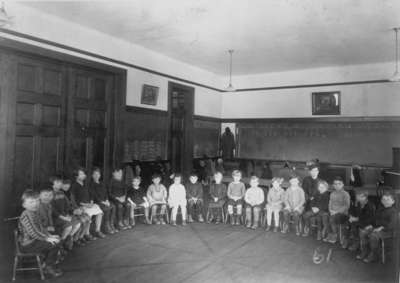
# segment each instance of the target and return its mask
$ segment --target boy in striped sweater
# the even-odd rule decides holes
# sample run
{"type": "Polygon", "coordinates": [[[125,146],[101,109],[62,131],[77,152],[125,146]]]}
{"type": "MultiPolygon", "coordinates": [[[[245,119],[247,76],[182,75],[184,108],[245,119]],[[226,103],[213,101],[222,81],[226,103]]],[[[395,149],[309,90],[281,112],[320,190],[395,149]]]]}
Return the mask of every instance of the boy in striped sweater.
{"type": "Polygon", "coordinates": [[[26,190],[22,196],[22,205],[25,210],[21,214],[18,225],[19,231],[19,241],[22,252],[29,253],[41,253],[45,255],[44,263],[45,265],[44,272],[52,276],[57,277],[62,275],[62,271],[56,267],[56,263],[60,247],[59,248],[60,239],[58,236],[52,235],[42,226],[38,210],[39,208],[39,195],[32,190],[26,190]]]}

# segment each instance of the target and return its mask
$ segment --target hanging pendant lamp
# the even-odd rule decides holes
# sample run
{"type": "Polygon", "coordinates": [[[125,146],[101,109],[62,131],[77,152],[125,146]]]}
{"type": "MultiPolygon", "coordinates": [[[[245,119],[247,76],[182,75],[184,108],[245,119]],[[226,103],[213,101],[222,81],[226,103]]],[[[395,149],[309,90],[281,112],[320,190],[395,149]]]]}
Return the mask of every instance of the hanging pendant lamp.
{"type": "Polygon", "coordinates": [[[233,92],[237,90],[233,87],[232,82],[232,57],[234,50],[231,49],[229,50],[228,51],[230,55],[230,60],[229,77],[229,84],[227,88],[224,90],[228,92],[233,92]]]}
{"type": "Polygon", "coordinates": [[[398,49],[399,49],[398,42],[398,33],[400,29],[399,27],[397,27],[393,29],[395,33],[395,67],[395,71],[391,77],[390,76],[389,81],[394,82],[400,82],[400,76],[399,69],[398,64],[399,66],[398,49]]]}

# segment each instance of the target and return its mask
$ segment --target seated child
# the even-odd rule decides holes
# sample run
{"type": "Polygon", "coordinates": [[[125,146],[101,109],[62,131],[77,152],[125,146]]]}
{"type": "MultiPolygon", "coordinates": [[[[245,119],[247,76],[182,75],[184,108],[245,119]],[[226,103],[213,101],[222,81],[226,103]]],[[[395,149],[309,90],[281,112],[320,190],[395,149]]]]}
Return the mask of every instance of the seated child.
{"type": "Polygon", "coordinates": [[[70,189],[71,185],[71,181],[68,179],[63,180],[61,189],[59,197],[62,198],[67,209],[72,212],[73,217],[75,217],[79,220],[80,224],[80,228],[74,237],[74,245],[80,246],[84,246],[87,242],[91,240],[87,235],[90,235],[90,228],[91,220],[89,216],[83,212],[83,211],[74,201],[71,197],[70,189]],[[61,196],[61,193],[63,193],[64,197],[61,196]]]}
{"type": "Polygon", "coordinates": [[[39,200],[40,198],[38,213],[39,211],[39,215],[42,226],[51,234],[55,234],[55,228],[53,222],[52,211],[52,207],[51,203],[53,199],[53,190],[48,187],[44,187],[40,189],[39,200]]]}
{"type": "Polygon", "coordinates": [[[101,176],[101,169],[98,167],[94,167],[92,171],[92,181],[89,186],[90,192],[94,202],[98,205],[103,212],[103,220],[104,232],[108,234],[114,234],[116,231],[114,224],[114,220],[116,215],[116,207],[109,199],[108,191],[104,183],[100,180],[101,176]]]}
{"type": "Polygon", "coordinates": [[[161,177],[159,174],[155,174],[152,176],[152,180],[153,184],[150,185],[147,191],[147,199],[149,203],[151,209],[151,213],[153,217],[153,222],[156,224],[160,224],[165,225],[164,216],[166,212],[167,206],[166,207],[167,201],[167,191],[164,185],[160,183],[161,181],[161,177]],[[159,214],[157,218],[157,209],[158,205],[160,208],[160,216],[159,214]]]}
{"type": "Polygon", "coordinates": [[[63,182],[61,176],[55,176],[50,178],[52,185],[54,197],[51,203],[52,209],[52,216],[55,229],[56,233],[61,236],[61,240],[64,244],[64,247],[68,250],[72,250],[73,244],[74,239],[80,228],[81,224],[78,218],[72,214],[71,206],[64,193],[62,189],[63,182]]]}
{"type": "Polygon", "coordinates": [[[173,179],[173,183],[169,188],[168,204],[172,209],[171,224],[176,227],[176,220],[177,214],[179,207],[181,208],[182,220],[182,225],[185,226],[186,224],[186,204],[187,206],[186,192],[185,188],[181,183],[182,178],[181,174],[175,174],[173,179]]]}
{"type": "Polygon", "coordinates": [[[227,189],[225,184],[222,183],[223,176],[221,172],[217,171],[216,173],[215,171],[214,177],[215,183],[211,183],[210,188],[210,196],[209,207],[210,213],[211,215],[209,220],[208,218],[208,222],[211,223],[215,218],[216,220],[215,224],[218,224],[222,221],[221,216],[223,212],[223,206],[224,206],[227,193],[227,189]]]}
{"type": "Polygon", "coordinates": [[[93,240],[96,238],[104,238],[105,236],[100,230],[101,228],[103,213],[99,206],[93,202],[93,200],[90,194],[89,189],[85,181],[87,176],[83,168],[79,168],[75,170],[73,174],[75,178],[75,182],[71,186],[71,196],[76,204],[81,208],[84,213],[88,215],[91,220],[94,215],[95,219],[95,225],[96,223],[94,238],[90,233],[85,235],[89,240],[93,240]]]}
{"type": "Polygon", "coordinates": [[[329,185],[326,181],[320,180],[317,187],[318,193],[313,195],[313,198],[309,200],[310,210],[303,214],[304,226],[303,237],[308,237],[311,229],[311,224],[317,225],[317,240],[319,241],[323,239],[329,226],[329,206],[330,192],[328,191],[329,185]]]}
{"type": "Polygon", "coordinates": [[[216,162],[216,164],[215,168],[216,172],[220,172],[222,175],[226,172],[225,171],[223,163],[223,159],[222,158],[218,158],[216,162]]]}
{"type": "Polygon", "coordinates": [[[369,263],[377,260],[379,248],[379,241],[382,239],[389,238],[393,237],[397,222],[397,212],[394,206],[395,201],[394,196],[390,193],[386,193],[381,197],[381,202],[383,206],[377,209],[374,219],[374,223],[365,227],[364,229],[360,229],[360,241],[361,253],[357,255],[357,259],[363,260],[364,262],[369,263]],[[369,247],[369,253],[367,252],[369,247]]]}
{"type": "Polygon", "coordinates": [[[290,185],[288,189],[287,189],[285,193],[285,197],[283,213],[284,223],[283,228],[281,232],[286,234],[289,230],[290,222],[290,218],[293,217],[294,224],[296,228],[296,235],[300,237],[300,229],[299,225],[300,217],[304,211],[305,199],[305,194],[303,190],[300,186],[300,180],[298,176],[292,175],[289,180],[290,185]]]}
{"type": "Polygon", "coordinates": [[[42,253],[44,256],[44,269],[45,273],[55,277],[62,276],[62,271],[55,266],[60,248],[59,246],[60,240],[59,236],[51,235],[41,224],[40,217],[38,212],[39,206],[39,195],[32,190],[26,190],[22,196],[22,207],[25,209],[20,216],[18,225],[19,233],[19,242],[21,247],[21,251],[25,253],[42,253]]]}
{"type": "Polygon", "coordinates": [[[285,198],[285,192],[281,185],[284,179],[279,177],[274,177],[272,180],[272,188],[268,191],[267,198],[267,203],[265,208],[267,216],[267,222],[266,231],[270,231],[272,223],[272,213],[274,216],[274,227],[273,231],[277,233],[279,228],[280,222],[280,213],[282,210],[285,198]]]}
{"type": "Polygon", "coordinates": [[[244,199],[246,204],[246,216],[247,228],[257,229],[258,227],[260,215],[261,206],[264,201],[264,193],[263,189],[259,187],[259,180],[257,176],[252,176],[250,180],[250,188],[246,190],[244,199]],[[253,219],[253,224],[251,223],[253,219]]]}
{"type": "Polygon", "coordinates": [[[133,208],[132,210],[133,212],[132,219],[135,219],[134,210],[136,208],[143,208],[145,216],[145,220],[146,224],[151,224],[149,217],[149,203],[146,196],[146,191],[143,190],[140,185],[141,183],[141,177],[137,175],[133,177],[132,182],[132,187],[128,189],[127,196],[128,196],[128,200],[131,204],[133,208]]]}
{"type": "Polygon", "coordinates": [[[331,232],[324,240],[325,242],[336,243],[338,237],[338,233],[339,225],[347,223],[348,217],[348,211],[350,207],[350,197],[349,193],[344,190],[344,184],[343,180],[340,176],[334,177],[333,183],[334,191],[330,193],[329,210],[330,214],[329,221],[331,232]]]}
{"type": "Polygon", "coordinates": [[[346,243],[348,238],[349,242],[351,242],[348,248],[351,251],[355,251],[359,249],[359,230],[371,225],[373,225],[374,221],[375,211],[375,205],[368,200],[368,191],[356,191],[356,202],[355,206],[351,207],[349,213],[349,235],[346,235],[346,243]]]}
{"type": "Polygon", "coordinates": [[[112,172],[112,177],[109,186],[110,192],[110,197],[116,207],[117,221],[117,229],[122,230],[131,229],[133,224],[132,213],[133,208],[131,204],[127,198],[127,187],[123,181],[123,172],[121,168],[114,168],[112,172]]]}
{"type": "Polygon", "coordinates": [[[228,213],[230,217],[231,225],[240,225],[240,218],[242,214],[243,199],[245,194],[246,190],[244,183],[240,181],[242,176],[241,172],[238,170],[234,170],[232,173],[233,181],[228,185],[227,194],[228,198],[227,205],[228,213]],[[234,215],[234,209],[236,206],[236,215],[234,215]]]}
{"type": "Polygon", "coordinates": [[[198,181],[198,177],[196,173],[192,173],[189,178],[189,182],[186,186],[186,195],[188,203],[188,211],[189,209],[188,218],[188,222],[193,222],[193,218],[197,218],[199,222],[204,222],[203,215],[203,185],[199,182],[198,181]]]}

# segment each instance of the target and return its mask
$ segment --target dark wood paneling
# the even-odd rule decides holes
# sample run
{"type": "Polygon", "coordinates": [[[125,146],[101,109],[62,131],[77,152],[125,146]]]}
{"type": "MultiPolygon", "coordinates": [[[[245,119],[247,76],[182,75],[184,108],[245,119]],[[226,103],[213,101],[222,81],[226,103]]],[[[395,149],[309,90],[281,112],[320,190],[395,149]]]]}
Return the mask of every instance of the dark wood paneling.
{"type": "Polygon", "coordinates": [[[208,119],[206,120],[201,120],[197,118],[194,120],[193,135],[194,146],[193,151],[193,157],[196,158],[202,157],[205,155],[209,157],[217,157],[219,152],[219,141],[220,137],[221,125],[219,121],[213,121],[208,119]]]}

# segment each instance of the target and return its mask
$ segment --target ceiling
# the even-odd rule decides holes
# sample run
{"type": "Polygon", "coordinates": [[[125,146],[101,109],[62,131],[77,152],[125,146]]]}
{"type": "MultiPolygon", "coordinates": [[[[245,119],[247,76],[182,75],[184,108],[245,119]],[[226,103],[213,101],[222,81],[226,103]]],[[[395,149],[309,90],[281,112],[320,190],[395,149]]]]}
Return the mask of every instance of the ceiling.
{"type": "Polygon", "coordinates": [[[394,34],[391,28],[400,25],[400,0],[233,0],[133,0],[131,1],[70,1],[30,1],[23,4],[65,19],[100,31],[218,74],[224,75],[228,73],[228,49],[234,49],[233,62],[233,75],[250,74],[319,67],[392,61],[394,57],[394,34]]]}

